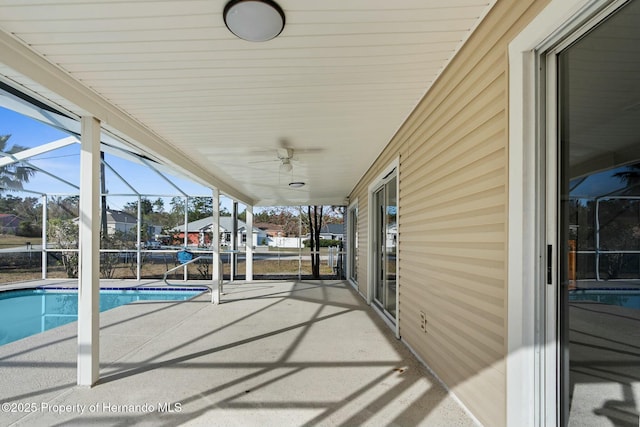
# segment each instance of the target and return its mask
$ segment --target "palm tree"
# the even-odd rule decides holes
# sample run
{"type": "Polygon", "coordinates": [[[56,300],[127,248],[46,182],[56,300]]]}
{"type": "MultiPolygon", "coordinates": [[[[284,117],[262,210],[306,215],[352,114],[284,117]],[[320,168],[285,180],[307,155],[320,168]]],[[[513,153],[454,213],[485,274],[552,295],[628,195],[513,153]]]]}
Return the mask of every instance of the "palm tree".
{"type": "MultiPolygon", "coordinates": [[[[31,177],[35,174],[36,170],[30,167],[17,163],[12,163],[8,165],[0,167],[0,195],[3,191],[10,190],[21,190],[23,187],[23,183],[27,183],[31,177]]],[[[0,158],[4,157],[8,154],[14,154],[25,150],[28,148],[18,145],[8,146],[8,141],[11,135],[0,136],[0,158]]]]}

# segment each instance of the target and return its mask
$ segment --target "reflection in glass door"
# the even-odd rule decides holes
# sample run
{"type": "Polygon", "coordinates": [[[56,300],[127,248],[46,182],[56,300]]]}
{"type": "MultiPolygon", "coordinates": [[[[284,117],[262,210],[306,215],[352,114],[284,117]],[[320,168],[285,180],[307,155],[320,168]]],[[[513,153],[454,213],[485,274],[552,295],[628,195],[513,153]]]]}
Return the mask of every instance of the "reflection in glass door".
{"type": "Polygon", "coordinates": [[[373,193],[374,207],[374,265],[376,274],[374,288],[374,300],[395,322],[396,314],[396,274],[397,220],[397,200],[396,179],[395,174],[382,185],[373,193]]]}
{"type": "Polygon", "coordinates": [[[640,410],[640,257],[640,24],[640,2],[635,1],[620,9],[558,55],[559,188],[559,257],[558,334],[560,338],[560,390],[561,426],[638,426],[640,410]]]}

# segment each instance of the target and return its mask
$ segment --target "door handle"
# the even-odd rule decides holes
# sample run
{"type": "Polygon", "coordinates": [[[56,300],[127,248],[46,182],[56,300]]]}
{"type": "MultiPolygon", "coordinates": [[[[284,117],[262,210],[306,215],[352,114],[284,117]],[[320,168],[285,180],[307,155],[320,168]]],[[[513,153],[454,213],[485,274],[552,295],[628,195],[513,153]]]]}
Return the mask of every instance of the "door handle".
{"type": "Polygon", "coordinates": [[[547,284],[550,285],[553,283],[553,266],[552,262],[553,252],[553,246],[551,245],[547,245],[547,257],[546,261],[547,267],[547,284]]]}

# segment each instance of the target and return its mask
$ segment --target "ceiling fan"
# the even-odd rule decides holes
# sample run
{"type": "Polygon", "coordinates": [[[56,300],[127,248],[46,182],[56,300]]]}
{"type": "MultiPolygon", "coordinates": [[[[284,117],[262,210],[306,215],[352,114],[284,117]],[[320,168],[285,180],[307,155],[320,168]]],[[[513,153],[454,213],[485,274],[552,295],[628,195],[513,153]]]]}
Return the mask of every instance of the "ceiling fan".
{"type": "Polygon", "coordinates": [[[280,163],[279,167],[281,172],[289,172],[293,169],[294,153],[294,149],[289,147],[281,147],[276,149],[276,159],[253,161],[249,163],[261,163],[274,162],[279,161],[280,163]]]}
{"type": "Polygon", "coordinates": [[[277,157],[281,162],[280,167],[280,171],[285,172],[290,172],[293,168],[291,161],[293,157],[293,152],[294,152],[293,148],[277,148],[277,157]]]}
{"type": "MultiPolygon", "coordinates": [[[[259,163],[280,161],[279,172],[284,173],[290,173],[293,169],[293,162],[299,160],[298,155],[302,153],[314,153],[323,151],[319,148],[310,148],[294,149],[286,139],[282,138],[279,142],[279,147],[275,148],[276,154],[276,159],[268,160],[261,160],[249,162],[250,163],[259,163]]],[[[263,150],[253,151],[253,153],[266,153],[268,152],[273,153],[272,149],[270,150],[263,150]]]]}

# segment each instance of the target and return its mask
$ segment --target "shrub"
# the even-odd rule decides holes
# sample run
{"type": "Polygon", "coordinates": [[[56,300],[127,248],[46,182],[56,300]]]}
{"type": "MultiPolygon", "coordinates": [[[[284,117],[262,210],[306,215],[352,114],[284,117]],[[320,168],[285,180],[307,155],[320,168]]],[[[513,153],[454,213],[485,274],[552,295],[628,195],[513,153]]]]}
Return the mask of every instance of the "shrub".
{"type": "MultiPolygon", "coordinates": [[[[325,247],[338,246],[342,243],[340,240],[324,239],[320,239],[320,247],[325,247]]],[[[308,248],[309,246],[310,248],[311,243],[310,239],[306,239],[308,240],[304,240],[304,246],[308,248]]]]}
{"type": "Polygon", "coordinates": [[[16,236],[27,237],[40,237],[42,234],[42,228],[36,225],[26,222],[21,222],[16,232],[16,236]]]}

